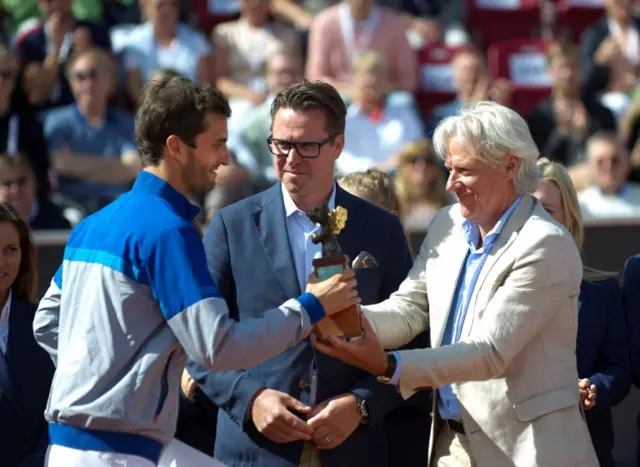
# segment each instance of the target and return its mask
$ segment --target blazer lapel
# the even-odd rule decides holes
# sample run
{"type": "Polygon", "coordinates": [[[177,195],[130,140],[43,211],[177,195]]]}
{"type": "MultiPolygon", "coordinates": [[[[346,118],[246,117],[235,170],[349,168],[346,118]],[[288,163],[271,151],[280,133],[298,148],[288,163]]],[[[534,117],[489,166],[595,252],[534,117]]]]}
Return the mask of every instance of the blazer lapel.
{"type": "Polygon", "coordinates": [[[301,293],[290,245],[285,215],[284,203],[281,190],[281,183],[278,183],[263,193],[263,204],[257,210],[252,213],[254,225],[258,233],[267,258],[287,297],[298,297],[301,293]]]}
{"type": "Polygon", "coordinates": [[[461,338],[468,336],[472,328],[473,323],[477,316],[476,307],[477,303],[483,303],[487,293],[491,293],[491,288],[484,289],[485,282],[493,267],[506,251],[517,237],[518,233],[522,227],[529,218],[535,202],[533,198],[528,195],[524,195],[519,204],[508,220],[494,245],[493,249],[487,258],[483,266],[475,286],[468,311],[461,334],[461,338]],[[482,297],[483,301],[478,300],[482,297]]]}
{"type": "Polygon", "coordinates": [[[455,300],[458,282],[469,250],[462,228],[462,220],[461,215],[452,228],[452,234],[448,236],[446,240],[437,247],[438,256],[444,260],[437,262],[438,269],[426,272],[437,284],[434,289],[436,293],[431,295],[440,298],[441,302],[433,306],[434,312],[430,314],[430,324],[432,331],[431,339],[435,347],[440,347],[447,321],[455,300]],[[442,312],[434,311],[442,309],[442,312]]]}
{"type": "Polygon", "coordinates": [[[336,184],[336,190],[335,203],[336,207],[341,206],[347,210],[347,221],[345,227],[337,236],[338,241],[343,252],[348,256],[351,262],[357,255],[361,253],[362,238],[366,229],[367,219],[361,218],[358,214],[358,209],[362,202],[360,199],[350,194],[336,184]]]}

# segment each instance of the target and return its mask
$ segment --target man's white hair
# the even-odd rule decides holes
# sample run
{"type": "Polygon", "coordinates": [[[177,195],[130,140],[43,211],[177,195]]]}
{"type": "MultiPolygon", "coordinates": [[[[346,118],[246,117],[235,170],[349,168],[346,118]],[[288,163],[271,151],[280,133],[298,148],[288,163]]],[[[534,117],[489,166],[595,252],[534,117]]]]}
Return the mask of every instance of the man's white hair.
{"type": "Polygon", "coordinates": [[[514,155],[520,159],[519,171],[514,180],[515,188],[521,193],[533,193],[537,188],[539,175],[536,163],[539,157],[539,151],[531,135],[527,124],[523,118],[514,111],[506,107],[490,101],[484,101],[463,106],[458,115],[444,119],[436,128],[433,138],[434,149],[442,161],[446,159],[447,147],[451,138],[456,137],[459,143],[467,147],[472,155],[479,158],[488,165],[494,167],[500,166],[508,155],[514,155]]]}

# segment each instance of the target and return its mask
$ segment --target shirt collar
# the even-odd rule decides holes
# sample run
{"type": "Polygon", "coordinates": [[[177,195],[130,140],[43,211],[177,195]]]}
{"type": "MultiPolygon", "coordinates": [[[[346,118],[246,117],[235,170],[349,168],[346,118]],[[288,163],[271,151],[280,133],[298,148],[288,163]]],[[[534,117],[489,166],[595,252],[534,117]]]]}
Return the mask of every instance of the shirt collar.
{"type": "MultiPolygon", "coordinates": [[[[490,251],[497,238],[502,231],[506,223],[519,204],[523,195],[519,195],[516,199],[503,214],[495,225],[486,236],[483,243],[482,251],[490,251]]],[[[467,244],[468,244],[471,251],[476,251],[476,250],[480,236],[480,229],[476,222],[467,219],[463,222],[462,226],[467,244]]]]}
{"type": "MultiPolygon", "coordinates": [[[[107,107],[105,113],[105,117],[101,124],[96,127],[100,128],[106,124],[104,123],[112,123],[116,122],[118,118],[111,107],[107,107]]],[[[77,104],[72,104],[76,118],[85,123],[89,125],[87,118],[81,113],[77,104]]]]}
{"type": "Polygon", "coordinates": [[[150,172],[143,170],[138,176],[131,191],[140,193],[145,192],[157,196],[167,201],[176,213],[190,222],[196,217],[200,210],[200,208],[194,205],[184,196],[176,190],[168,183],[150,172]]]}
{"type": "MultiPolygon", "coordinates": [[[[286,188],[282,182],[281,187],[283,196],[285,211],[285,217],[288,218],[297,212],[302,212],[295,204],[286,188]]],[[[330,196],[328,201],[328,205],[331,210],[335,209],[336,184],[334,180],[333,188],[330,196]]]]}
{"type": "Polygon", "coordinates": [[[8,294],[7,299],[2,309],[0,314],[0,318],[8,319],[11,308],[12,296],[12,292],[10,288],[8,294]]]}

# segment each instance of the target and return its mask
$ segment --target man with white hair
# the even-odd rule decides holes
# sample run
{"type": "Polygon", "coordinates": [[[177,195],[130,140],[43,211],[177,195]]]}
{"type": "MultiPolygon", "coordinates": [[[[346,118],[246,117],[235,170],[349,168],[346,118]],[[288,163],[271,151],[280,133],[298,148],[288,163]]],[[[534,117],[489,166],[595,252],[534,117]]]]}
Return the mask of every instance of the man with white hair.
{"type": "Polygon", "coordinates": [[[435,146],[450,172],[446,190],[457,195],[459,202],[438,212],[431,224],[413,268],[396,293],[380,304],[362,307],[363,339],[348,344],[331,336],[331,346],[315,341],[317,349],[377,375],[380,381],[396,384],[404,397],[427,387],[436,388],[430,452],[430,466],[491,467],[567,466],[596,467],[598,463],[580,407],[575,351],[577,302],[582,274],[581,259],[570,235],[530,196],[537,184],[536,160],[540,156],[523,118],[507,108],[491,102],[481,102],[462,109],[458,115],[443,120],[434,133],[435,146]],[[428,327],[433,348],[386,353],[383,348],[397,348],[428,327]]]}

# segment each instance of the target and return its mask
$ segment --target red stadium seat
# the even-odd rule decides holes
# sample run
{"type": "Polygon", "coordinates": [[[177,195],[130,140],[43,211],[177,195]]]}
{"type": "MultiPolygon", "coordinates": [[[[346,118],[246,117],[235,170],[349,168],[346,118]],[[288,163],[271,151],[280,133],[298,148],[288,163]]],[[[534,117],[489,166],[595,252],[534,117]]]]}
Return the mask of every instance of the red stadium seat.
{"type": "Polygon", "coordinates": [[[534,109],[536,105],[550,94],[551,84],[547,71],[547,59],[546,55],[549,45],[546,41],[527,39],[516,39],[493,44],[488,51],[488,64],[491,75],[495,78],[504,78],[509,80],[513,87],[512,106],[523,115],[534,109]]]}
{"type": "Polygon", "coordinates": [[[510,39],[514,37],[534,37],[540,25],[541,13],[539,0],[467,0],[468,19],[467,24],[472,33],[486,50],[494,43],[510,39]]]}
{"type": "Polygon", "coordinates": [[[601,20],[605,15],[603,0],[554,0],[556,11],[555,15],[554,34],[557,37],[567,37],[573,42],[577,43],[585,29],[595,23],[601,20]]]}
{"type": "Polygon", "coordinates": [[[425,118],[429,116],[433,108],[450,101],[456,97],[456,93],[453,87],[452,59],[461,48],[452,48],[442,44],[434,44],[425,47],[418,52],[418,56],[420,77],[420,86],[417,95],[418,102],[422,113],[425,118]]]}

